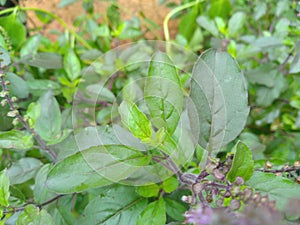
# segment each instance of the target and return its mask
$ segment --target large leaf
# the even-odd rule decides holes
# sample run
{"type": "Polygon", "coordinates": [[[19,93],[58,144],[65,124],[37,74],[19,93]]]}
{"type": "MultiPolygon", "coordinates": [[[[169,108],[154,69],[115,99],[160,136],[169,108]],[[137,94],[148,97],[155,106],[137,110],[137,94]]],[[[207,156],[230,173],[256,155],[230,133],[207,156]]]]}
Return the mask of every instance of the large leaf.
{"type": "Polygon", "coordinates": [[[140,152],[140,151],[130,147],[121,145],[100,145],[102,146],[91,147],[68,157],[57,163],[53,169],[49,173],[47,181],[47,186],[52,190],[61,193],[70,193],[76,191],[76,192],[95,187],[103,186],[111,183],[111,181],[116,182],[125,179],[138,170],[140,166],[144,166],[148,165],[150,158],[140,152]]]}
{"type": "Polygon", "coordinates": [[[22,43],[26,40],[26,29],[25,27],[19,19],[16,13],[13,13],[8,16],[2,17],[1,16],[0,24],[5,30],[7,33],[13,47],[17,49],[18,48],[19,48],[22,43]]]}
{"type": "Polygon", "coordinates": [[[118,224],[123,225],[135,225],[138,216],[141,212],[146,206],[147,200],[140,197],[136,194],[133,187],[117,186],[112,188],[108,189],[108,191],[93,199],[86,207],[84,211],[82,216],[78,219],[76,225],[80,225],[84,224],[95,225],[101,224],[102,225],[114,225],[118,224]]]}
{"type": "Polygon", "coordinates": [[[42,209],[43,210],[40,210],[33,205],[27,205],[24,209],[24,210],[19,217],[17,221],[16,225],[29,225],[27,224],[34,225],[42,225],[40,224],[49,225],[55,225],[53,220],[50,214],[48,214],[46,210],[42,209]]]}
{"type": "Polygon", "coordinates": [[[0,206],[8,206],[9,204],[8,200],[10,195],[9,188],[9,178],[6,170],[0,172],[0,206]]]}
{"type": "Polygon", "coordinates": [[[40,109],[40,115],[36,122],[35,127],[36,132],[41,136],[41,138],[47,141],[51,141],[53,139],[60,137],[61,131],[61,114],[58,103],[56,100],[53,96],[51,91],[47,91],[44,95],[40,97],[39,101],[40,109]]]}
{"type": "Polygon", "coordinates": [[[28,55],[24,57],[20,60],[20,64],[21,63],[36,67],[41,67],[47,69],[59,69],[63,67],[63,57],[56,53],[46,52],[40,52],[33,55],[28,55]]]}
{"type": "Polygon", "coordinates": [[[145,86],[145,99],[148,106],[153,124],[159,129],[164,127],[171,135],[175,130],[179,121],[182,108],[183,95],[181,87],[179,76],[176,68],[170,58],[164,53],[158,52],[152,57],[145,86]]]}
{"type": "Polygon", "coordinates": [[[25,132],[17,130],[9,130],[11,131],[1,132],[0,133],[0,148],[4,148],[9,149],[11,148],[16,149],[28,149],[32,147],[33,145],[32,135],[30,135],[25,132]]]}
{"type": "Polygon", "coordinates": [[[244,126],[249,112],[247,95],[248,96],[243,74],[241,72],[237,63],[228,53],[210,49],[202,54],[196,63],[193,70],[193,78],[191,84],[191,91],[190,96],[196,110],[197,114],[190,103],[189,112],[191,127],[195,134],[199,134],[199,144],[206,149],[210,151],[217,150],[222,146],[230,142],[240,133],[244,126]],[[200,133],[198,125],[197,120],[200,122],[200,133]]]}
{"type": "Polygon", "coordinates": [[[236,177],[242,177],[246,181],[250,179],[253,173],[254,169],[254,161],[252,158],[252,153],[250,149],[249,149],[247,145],[241,142],[238,142],[235,147],[235,152],[234,157],[231,168],[227,175],[227,179],[231,182],[235,182],[236,177]]]}
{"type": "Polygon", "coordinates": [[[152,137],[152,132],[151,123],[143,112],[140,111],[136,104],[133,103],[128,101],[123,101],[120,106],[119,108],[119,112],[122,118],[122,121],[127,128],[131,131],[134,136],[141,139],[142,140],[148,139],[152,137]]]}
{"type": "Polygon", "coordinates": [[[38,171],[42,166],[42,164],[38,159],[32,158],[21,158],[20,160],[12,164],[12,166],[7,170],[10,179],[10,183],[13,184],[19,184],[24,182],[34,177],[38,171]]]}
{"type": "Polygon", "coordinates": [[[160,198],[160,199],[149,204],[143,211],[139,217],[137,222],[136,225],[165,225],[166,221],[165,203],[164,202],[163,198],[160,198]]]}
{"type": "Polygon", "coordinates": [[[36,96],[40,96],[42,95],[49,90],[52,90],[55,96],[61,92],[61,88],[60,85],[55,82],[51,80],[30,80],[26,82],[28,83],[27,84],[30,92],[31,93],[36,96]]]}
{"type": "Polygon", "coordinates": [[[272,200],[276,200],[277,207],[282,210],[286,208],[286,203],[291,199],[300,198],[300,185],[286,178],[270,173],[258,172],[254,172],[253,177],[252,175],[251,179],[245,184],[250,186],[259,192],[262,192],[262,194],[268,194],[269,198],[272,200]]]}

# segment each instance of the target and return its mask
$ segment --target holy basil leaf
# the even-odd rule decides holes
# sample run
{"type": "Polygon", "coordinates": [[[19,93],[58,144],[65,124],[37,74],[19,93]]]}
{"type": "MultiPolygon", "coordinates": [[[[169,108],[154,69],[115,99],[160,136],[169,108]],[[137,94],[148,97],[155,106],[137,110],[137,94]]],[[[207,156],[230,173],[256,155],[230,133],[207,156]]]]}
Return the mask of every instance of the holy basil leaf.
{"type": "Polygon", "coordinates": [[[10,56],[7,50],[1,46],[0,47],[0,54],[1,64],[2,68],[10,64],[11,63],[10,56]]]}
{"type": "Polygon", "coordinates": [[[243,12],[236,12],[230,19],[228,25],[228,33],[231,37],[235,37],[238,33],[243,27],[244,23],[246,19],[246,14],[243,12]]]}
{"type": "Polygon", "coordinates": [[[40,135],[43,140],[47,141],[51,141],[56,138],[60,137],[61,131],[61,114],[58,103],[50,90],[44,94],[44,95],[40,97],[39,101],[40,109],[40,115],[35,124],[35,128],[36,132],[40,135]]]}
{"type": "Polygon", "coordinates": [[[196,21],[197,21],[198,24],[209,32],[214,36],[217,37],[219,33],[218,29],[214,21],[205,16],[199,16],[196,21]]]}
{"type": "Polygon", "coordinates": [[[244,78],[236,61],[228,53],[211,49],[204,52],[200,57],[196,63],[193,70],[193,75],[191,85],[191,90],[190,97],[193,102],[193,106],[197,110],[191,110],[191,105],[189,108],[189,114],[191,123],[191,127],[195,134],[199,136],[199,144],[204,148],[210,151],[217,150],[222,146],[230,142],[240,133],[244,126],[249,112],[247,92],[244,78]]]}
{"type": "Polygon", "coordinates": [[[22,158],[18,161],[13,163],[11,167],[9,168],[8,168],[7,172],[10,179],[10,183],[13,184],[18,184],[23,183],[32,178],[35,177],[35,176],[38,171],[42,166],[42,164],[38,159],[32,158],[22,158]]]}
{"type": "Polygon", "coordinates": [[[20,63],[26,64],[35,67],[41,67],[47,69],[59,69],[63,67],[63,63],[62,56],[56,53],[46,52],[40,52],[33,55],[28,55],[23,57],[19,62],[20,63]]]}
{"type": "Polygon", "coordinates": [[[11,95],[16,97],[19,98],[24,99],[22,98],[27,98],[29,94],[29,92],[27,84],[22,78],[15,74],[10,72],[9,72],[7,73],[6,74],[6,79],[11,82],[10,83],[9,87],[10,93],[11,95]]]}
{"type": "Polygon", "coordinates": [[[162,185],[163,189],[166,193],[170,193],[174,191],[178,188],[179,184],[178,180],[176,178],[172,177],[169,178],[163,181],[162,185]]]}
{"type": "Polygon", "coordinates": [[[53,81],[49,80],[28,80],[27,83],[30,93],[34,95],[35,96],[40,96],[42,95],[49,90],[52,90],[54,94],[54,95],[58,95],[61,91],[61,89],[60,85],[53,81]]]}
{"type": "Polygon", "coordinates": [[[251,177],[253,173],[254,169],[254,162],[252,158],[252,153],[250,149],[249,149],[247,145],[239,141],[235,147],[235,152],[234,157],[231,168],[227,175],[227,179],[231,182],[234,182],[237,176],[243,177],[245,181],[249,180],[251,177]]]}
{"type": "Polygon", "coordinates": [[[167,214],[174,219],[178,221],[183,221],[184,219],[183,215],[187,210],[187,208],[181,203],[175,200],[168,198],[164,198],[166,209],[167,214]]]}
{"type": "Polygon", "coordinates": [[[78,57],[75,53],[73,49],[70,48],[66,53],[64,57],[64,68],[67,74],[68,78],[72,81],[73,81],[80,76],[81,68],[80,61],[78,57]]]}
{"type": "Polygon", "coordinates": [[[46,224],[49,225],[55,225],[53,220],[50,214],[48,214],[46,210],[40,210],[33,205],[27,205],[24,210],[19,217],[16,224],[19,225],[29,225],[27,224],[36,225],[46,224]]]}
{"type": "Polygon", "coordinates": [[[11,148],[16,149],[20,149],[20,150],[24,149],[28,149],[32,147],[33,147],[33,142],[32,135],[30,135],[25,132],[17,130],[9,130],[11,131],[1,132],[0,133],[0,148],[10,149],[11,148]]]}
{"type": "Polygon", "coordinates": [[[10,195],[9,188],[9,178],[6,170],[0,172],[0,206],[7,206],[9,205],[9,201],[8,200],[10,195]]]}
{"type": "Polygon", "coordinates": [[[34,197],[35,202],[39,204],[40,204],[56,196],[56,193],[52,192],[47,188],[46,183],[46,179],[49,172],[51,168],[51,166],[50,164],[46,164],[39,170],[35,178],[35,183],[33,191],[34,197]]]}
{"type": "Polygon", "coordinates": [[[93,225],[103,224],[104,225],[114,225],[118,224],[123,225],[123,224],[130,225],[135,225],[138,216],[145,207],[146,207],[147,201],[141,197],[136,194],[133,187],[123,186],[117,186],[109,189],[98,197],[94,198],[86,207],[81,217],[77,221],[76,225],[86,224],[93,225]]]}
{"type": "Polygon", "coordinates": [[[300,197],[300,185],[288,179],[283,177],[277,176],[274,174],[270,173],[258,172],[254,172],[252,178],[245,184],[253,188],[257,191],[262,193],[263,194],[267,194],[271,200],[276,200],[276,204],[277,206],[280,210],[284,210],[286,207],[286,203],[291,199],[299,199],[300,197]]]}
{"type": "Polygon", "coordinates": [[[141,112],[137,106],[133,103],[127,101],[123,101],[120,106],[119,111],[120,115],[121,113],[122,121],[127,128],[131,131],[134,136],[141,139],[141,140],[145,139],[148,139],[152,137],[152,132],[151,123],[143,112],[141,112]]]}
{"type": "Polygon", "coordinates": [[[20,49],[20,54],[21,58],[27,55],[34,55],[36,54],[40,43],[42,39],[42,35],[40,33],[29,38],[22,47],[21,51],[20,49]]]}
{"type": "Polygon", "coordinates": [[[143,211],[139,217],[137,221],[136,225],[154,225],[152,224],[159,225],[165,225],[166,221],[165,203],[164,202],[163,198],[160,198],[160,199],[153,202],[148,205],[143,211]]]}
{"type": "Polygon", "coordinates": [[[153,197],[158,196],[160,188],[159,187],[157,184],[149,184],[151,185],[142,186],[138,186],[136,189],[136,193],[137,193],[141,196],[148,198],[149,197],[153,197]]]}
{"type": "Polygon", "coordinates": [[[171,135],[175,130],[179,120],[182,109],[183,95],[181,88],[181,84],[177,70],[170,58],[164,53],[158,52],[152,57],[145,86],[145,100],[148,106],[153,124],[159,129],[164,127],[171,135]]]}
{"type": "Polygon", "coordinates": [[[130,147],[121,145],[102,145],[89,148],[76,153],[58,162],[50,172],[47,179],[47,186],[52,190],[61,193],[66,193],[77,192],[96,187],[104,186],[109,184],[113,181],[116,182],[125,179],[138,170],[140,166],[148,165],[150,160],[149,156],[144,155],[140,151],[130,147]]]}

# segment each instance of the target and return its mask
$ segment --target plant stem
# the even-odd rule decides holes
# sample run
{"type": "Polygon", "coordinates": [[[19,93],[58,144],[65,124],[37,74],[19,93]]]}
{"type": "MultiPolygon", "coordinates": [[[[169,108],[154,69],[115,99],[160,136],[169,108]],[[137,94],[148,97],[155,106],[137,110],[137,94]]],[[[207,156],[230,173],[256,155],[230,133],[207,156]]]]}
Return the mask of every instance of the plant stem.
{"type": "Polygon", "coordinates": [[[171,17],[175,15],[177,13],[185,9],[189,8],[202,2],[204,2],[204,0],[196,0],[196,1],[185,4],[177,7],[172,10],[168,13],[164,19],[163,24],[164,33],[165,37],[165,41],[169,41],[170,40],[170,36],[169,32],[168,23],[171,17]]]}
{"type": "Polygon", "coordinates": [[[68,31],[85,47],[88,49],[92,49],[92,47],[80,36],[76,33],[76,31],[71,28],[65,21],[55,14],[49,11],[43,9],[32,7],[23,7],[17,6],[13,8],[9,8],[5,10],[0,11],[0,16],[6,14],[6,13],[10,13],[16,10],[25,11],[33,11],[42,13],[46,14],[56,20],[68,31]]]}
{"type": "MultiPolygon", "coordinates": [[[[39,144],[41,148],[42,149],[48,153],[54,161],[56,158],[56,154],[53,152],[51,150],[45,143],[37,133],[34,129],[32,129],[29,125],[18,112],[16,115],[16,117],[22,124],[25,128],[27,130],[31,133],[39,144]]],[[[14,104],[12,100],[7,93],[5,96],[6,101],[9,104],[10,110],[14,111],[18,111],[14,104]]],[[[4,77],[2,75],[1,78],[1,83],[2,89],[3,91],[8,93],[8,90],[6,86],[4,77]]],[[[4,74],[1,64],[0,65],[0,74],[4,74]]]]}

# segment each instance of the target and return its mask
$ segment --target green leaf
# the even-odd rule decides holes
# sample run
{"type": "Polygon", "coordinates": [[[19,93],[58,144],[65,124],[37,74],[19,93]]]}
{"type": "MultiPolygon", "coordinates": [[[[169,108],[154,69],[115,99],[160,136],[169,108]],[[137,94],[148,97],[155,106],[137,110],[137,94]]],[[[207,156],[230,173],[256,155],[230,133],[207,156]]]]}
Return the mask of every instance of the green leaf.
{"type": "Polygon", "coordinates": [[[276,174],[260,172],[256,171],[251,178],[246,184],[247,185],[253,188],[258,192],[262,192],[262,195],[267,194],[271,200],[275,200],[277,206],[280,210],[284,210],[286,208],[286,204],[289,200],[290,199],[296,199],[300,198],[300,185],[286,178],[279,176],[274,175],[276,174]]]}
{"type": "Polygon", "coordinates": [[[29,158],[22,158],[18,161],[13,163],[11,167],[9,168],[8,168],[7,172],[10,179],[10,183],[13,184],[18,184],[23,183],[32,178],[34,178],[39,169],[42,167],[42,163],[37,159],[27,157],[29,158]]]}
{"type": "Polygon", "coordinates": [[[208,13],[211,18],[220,17],[224,19],[231,13],[232,8],[231,4],[229,0],[213,0],[210,8],[208,13]]]}
{"type": "Polygon", "coordinates": [[[263,50],[269,50],[267,49],[277,47],[283,45],[283,41],[280,39],[276,37],[270,36],[266,37],[260,37],[256,39],[255,40],[252,44],[251,42],[251,46],[261,48],[263,50]]]}
{"type": "Polygon", "coordinates": [[[1,16],[0,24],[5,30],[7,33],[12,45],[15,49],[18,49],[26,39],[26,29],[25,27],[19,19],[17,15],[14,13],[13,13],[8,16],[2,17],[1,16]]]}
{"type": "Polygon", "coordinates": [[[195,5],[189,12],[181,17],[179,24],[178,30],[180,34],[184,36],[186,40],[190,41],[191,40],[196,29],[197,28],[196,19],[199,13],[199,10],[197,5],[195,5]]]}
{"type": "Polygon", "coordinates": [[[143,112],[141,112],[137,106],[135,104],[128,101],[123,101],[120,106],[119,108],[119,112],[121,116],[122,120],[122,121],[127,128],[131,131],[134,136],[141,139],[141,140],[146,139],[148,139],[152,137],[152,132],[151,123],[143,112]]]}
{"type": "Polygon", "coordinates": [[[59,137],[60,137],[61,133],[61,113],[59,107],[59,105],[52,93],[52,91],[49,91],[39,98],[40,111],[40,115],[35,124],[35,128],[36,132],[40,135],[42,139],[46,141],[50,141],[59,137]]]}
{"type": "Polygon", "coordinates": [[[138,186],[136,189],[136,194],[137,192],[140,196],[148,198],[150,197],[154,197],[158,196],[160,188],[159,187],[157,184],[149,184],[151,185],[142,186],[138,186]]]}
{"type": "Polygon", "coordinates": [[[11,131],[1,132],[0,133],[0,148],[11,149],[21,149],[19,150],[28,149],[32,147],[33,147],[33,141],[32,136],[25,132],[17,130],[9,130],[11,131]]]}
{"type": "Polygon", "coordinates": [[[153,56],[151,60],[147,79],[145,85],[145,100],[149,109],[151,118],[153,123],[158,129],[165,128],[171,135],[175,130],[179,120],[182,109],[183,95],[181,88],[181,84],[177,70],[170,58],[166,54],[159,52],[153,56]]]}
{"type": "Polygon", "coordinates": [[[21,58],[28,55],[34,55],[36,54],[40,43],[42,39],[42,38],[41,34],[37,34],[32,36],[26,41],[21,50],[20,53],[21,58]]]}
{"type": "Polygon", "coordinates": [[[8,200],[10,195],[9,188],[9,178],[6,170],[0,172],[0,206],[9,206],[9,202],[8,200]]]}
{"type": "Polygon", "coordinates": [[[9,89],[11,96],[14,96],[21,99],[26,98],[29,96],[29,90],[27,84],[22,78],[15,74],[10,72],[7,72],[6,74],[6,78],[9,82],[10,81],[9,89]]]}
{"type": "Polygon", "coordinates": [[[177,221],[182,221],[183,223],[184,219],[183,215],[187,210],[187,208],[181,203],[175,200],[168,198],[164,198],[166,209],[166,211],[169,216],[177,221]]]}
{"type": "Polygon", "coordinates": [[[258,1],[260,2],[257,2],[255,7],[254,10],[254,14],[253,16],[255,20],[259,20],[260,18],[266,14],[267,10],[267,3],[263,1],[258,1]]]}
{"type": "Polygon", "coordinates": [[[28,80],[27,83],[29,90],[30,93],[36,96],[40,96],[44,94],[49,90],[52,90],[55,96],[61,93],[61,89],[60,85],[53,81],[49,80],[28,80]]]}
{"type": "Polygon", "coordinates": [[[79,58],[78,57],[75,53],[73,49],[69,48],[69,49],[64,56],[64,68],[67,74],[68,78],[72,81],[73,81],[80,76],[81,71],[81,67],[79,58]]]}
{"type": "Polygon", "coordinates": [[[230,19],[228,23],[228,33],[230,37],[235,37],[242,28],[243,28],[245,20],[246,20],[246,14],[243,12],[236,12],[230,19]]]}
{"type": "Polygon", "coordinates": [[[114,102],[116,98],[113,93],[112,91],[105,87],[101,84],[91,84],[93,85],[88,85],[86,88],[87,93],[90,97],[92,99],[96,101],[103,101],[114,102]]]}
{"type": "Polygon", "coordinates": [[[94,198],[86,207],[84,211],[82,216],[77,220],[76,225],[80,225],[84,224],[95,225],[101,224],[106,225],[114,225],[118,224],[123,225],[135,225],[138,216],[145,207],[146,207],[147,201],[136,194],[133,187],[123,186],[118,185],[109,189],[98,197],[94,198]]]}
{"type": "Polygon", "coordinates": [[[63,60],[62,56],[56,53],[46,52],[41,52],[33,55],[28,55],[22,58],[19,62],[20,63],[26,64],[35,67],[41,67],[47,69],[58,69],[63,68],[63,60]]]}
{"type": "Polygon", "coordinates": [[[78,1],[79,0],[61,0],[58,6],[60,7],[58,8],[62,8],[69,5],[74,3],[78,1]]]}
{"type": "Polygon", "coordinates": [[[40,210],[33,205],[27,205],[24,210],[19,217],[17,221],[16,225],[42,225],[40,224],[49,225],[55,225],[53,220],[50,214],[47,213],[44,209],[40,210]]]}
{"type": "Polygon", "coordinates": [[[247,90],[244,78],[236,61],[227,53],[211,49],[204,52],[200,57],[194,66],[192,79],[190,96],[193,103],[189,103],[189,115],[191,128],[196,136],[199,135],[199,144],[210,152],[214,150],[217,150],[231,141],[239,134],[245,125],[249,111],[247,90]]]}
{"type": "Polygon", "coordinates": [[[153,202],[148,205],[143,211],[140,215],[137,221],[136,225],[165,225],[166,221],[165,203],[164,202],[163,198],[160,198],[160,199],[153,202]]]}
{"type": "Polygon", "coordinates": [[[178,180],[176,178],[172,177],[169,178],[163,181],[162,186],[163,190],[167,193],[170,193],[174,191],[178,188],[179,184],[178,180]]]}
{"type": "Polygon", "coordinates": [[[116,182],[125,179],[137,171],[138,171],[140,166],[148,165],[150,160],[149,156],[144,155],[140,151],[130,147],[121,145],[101,145],[99,146],[91,147],[76,153],[58,162],[50,172],[47,179],[47,186],[52,190],[61,193],[69,193],[82,191],[91,188],[103,186],[110,184],[112,181],[116,182]]]}
{"type": "Polygon", "coordinates": [[[238,142],[235,147],[235,152],[234,157],[231,168],[227,175],[227,179],[231,182],[234,182],[237,176],[243,177],[245,181],[249,180],[251,177],[254,171],[254,161],[252,158],[252,153],[250,149],[249,149],[247,145],[241,142],[238,142]]]}
{"type": "Polygon", "coordinates": [[[45,164],[38,172],[36,175],[35,180],[35,184],[33,189],[34,199],[36,203],[40,204],[56,196],[56,193],[50,191],[46,185],[46,179],[49,172],[51,168],[51,164],[45,164]]]}
{"type": "Polygon", "coordinates": [[[0,47],[0,56],[1,64],[2,68],[10,64],[11,62],[10,56],[7,50],[1,46],[0,47]]]}
{"type": "Polygon", "coordinates": [[[196,21],[197,21],[198,24],[209,32],[214,36],[217,37],[219,34],[219,32],[214,20],[212,20],[205,16],[199,16],[196,21]]]}

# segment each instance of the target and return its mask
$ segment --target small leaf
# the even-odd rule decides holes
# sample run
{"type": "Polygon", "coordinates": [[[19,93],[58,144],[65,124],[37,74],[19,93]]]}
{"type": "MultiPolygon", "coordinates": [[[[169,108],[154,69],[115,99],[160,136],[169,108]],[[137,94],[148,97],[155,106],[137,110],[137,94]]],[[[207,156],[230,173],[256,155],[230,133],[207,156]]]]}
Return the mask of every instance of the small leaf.
{"type": "Polygon", "coordinates": [[[58,103],[50,90],[44,94],[44,95],[39,98],[40,111],[40,115],[36,122],[35,127],[36,132],[40,135],[42,139],[46,141],[50,141],[59,137],[60,137],[61,131],[61,114],[58,103]]]}
{"type": "Polygon", "coordinates": [[[197,21],[198,24],[209,32],[214,36],[217,37],[219,33],[218,29],[214,21],[209,19],[208,17],[204,16],[199,16],[196,21],[197,21]]]}
{"type": "Polygon", "coordinates": [[[181,88],[181,84],[177,70],[170,58],[166,54],[159,52],[153,56],[151,60],[147,79],[145,85],[145,99],[150,112],[150,115],[153,123],[158,129],[165,128],[171,135],[175,130],[179,120],[182,109],[183,95],[181,88]]]}
{"type": "Polygon", "coordinates": [[[165,225],[166,221],[165,203],[164,202],[163,198],[160,198],[160,199],[149,204],[143,211],[139,217],[137,222],[136,225],[165,225]]]}
{"type": "Polygon", "coordinates": [[[262,195],[267,194],[271,200],[275,200],[276,202],[277,207],[281,210],[282,210],[286,209],[286,205],[290,198],[291,199],[299,199],[300,197],[300,185],[292,181],[287,178],[279,176],[274,175],[276,174],[260,172],[256,171],[251,178],[246,184],[247,185],[253,188],[258,192],[261,192],[262,195]]]}
{"type": "Polygon", "coordinates": [[[29,38],[22,47],[20,54],[21,58],[28,55],[35,55],[37,52],[42,37],[41,34],[36,34],[38,35],[34,35],[29,38]]]}
{"type": "Polygon", "coordinates": [[[11,131],[1,132],[0,133],[0,148],[10,149],[10,148],[23,150],[24,149],[28,149],[32,147],[33,147],[33,142],[32,135],[27,134],[26,132],[15,130],[9,130],[11,131]]]}
{"type": "Polygon", "coordinates": [[[9,202],[8,200],[10,195],[9,188],[9,178],[6,170],[0,172],[0,206],[9,206],[9,202]]]}
{"type": "Polygon", "coordinates": [[[103,101],[114,102],[116,98],[115,97],[112,91],[105,87],[101,84],[93,84],[86,87],[87,94],[92,98],[90,99],[92,99],[96,101],[103,101]]]}
{"type": "Polygon", "coordinates": [[[174,219],[178,221],[182,221],[183,223],[184,219],[183,215],[187,210],[187,208],[181,203],[172,199],[168,198],[164,198],[164,199],[166,206],[166,211],[169,216],[174,219]]]}
{"type": "Polygon", "coordinates": [[[105,192],[98,197],[94,198],[86,207],[84,211],[82,216],[77,219],[76,225],[88,224],[91,225],[103,224],[108,225],[117,225],[115,224],[124,225],[135,225],[138,216],[145,207],[146,207],[147,201],[136,194],[133,187],[116,185],[118,186],[110,188],[105,192]]]}
{"type": "Polygon", "coordinates": [[[0,47],[0,54],[1,66],[2,68],[10,64],[11,62],[10,56],[7,50],[1,46],[0,47]]]}
{"type": "Polygon", "coordinates": [[[238,142],[235,147],[235,152],[234,157],[231,168],[227,175],[227,179],[231,182],[234,182],[237,176],[243,177],[245,181],[249,180],[251,177],[253,173],[254,169],[254,162],[252,158],[252,153],[248,146],[241,142],[238,142]]]}
{"type": "Polygon", "coordinates": [[[230,14],[232,10],[232,6],[229,0],[214,0],[216,1],[212,1],[212,3],[208,13],[211,18],[220,17],[224,19],[230,14]]]}
{"type": "Polygon", "coordinates": [[[10,179],[10,183],[13,184],[18,184],[23,183],[32,178],[34,178],[39,169],[42,167],[42,163],[37,159],[27,157],[29,158],[22,158],[18,161],[13,163],[11,167],[9,169],[8,167],[7,173],[10,179]]]}
{"type": "Polygon", "coordinates": [[[134,136],[141,139],[141,140],[151,138],[152,136],[152,132],[151,123],[143,112],[141,112],[135,104],[128,101],[123,101],[120,106],[119,111],[120,115],[121,113],[122,121],[127,128],[131,131],[134,136]]]}
{"type": "Polygon", "coordinates": [[[27,224],[34,225],[42,225],[40,224],[49,225],[55,225],[53,220],[50,214],[47,213],[44,209],[40,210],[33,205],[27,205],[24,210],[19,217],[17,221],[16,225],[29,225],[27,224]]]}
{"type": "Polygon", "coordinates": [[[163,190],[167,193],[170,193],[174,191],[178,188],[179,184],[178,180],[176,178],[172,177],[169,178],[163,181],[162,186],[163,190]]]}
{"type": "Polygon", "coordinates": [[[159,190],[160,189],[158,185],[156,184],[149,184],[151,185],[142,186],[138,186],[136,189],[136,194],[137,192],[140,196],[148,198],[150,197],[154,197],[158,196],[159,190]]]}
{"type": "Polygon", "coordinates": [[[72,81],[73,81],[80,76],[81,71],[81,67],[79,58],[78,57],[75,53],[73,49],[70,48],[66,53],[64,56],[64,68],[67,74],[68,78],[72,81]]]}
{"type": "Polygon", "coordinates": [[[29,92],[27,84],[22,78],[15,74],[10,72],[7,72],[6,75],[6,79],[11,82],[10,83],[9,88],[11,96],[14,96],[21,99],[26,98],[29,96],[29,92]]]}
{"type": "Polygon", "coordinates": [[[77,192],[91,188],[103,186],[110,184],[112,181],[117,182],[126,178],[137,171],[138,171],[140,166],[149,165],[150,157],[141,153],[140,151],[130,147],[121,145],[101,145],[99,146],[91,147],[76,153],[58,162],[50,172],[47,179],[47,186],[52,190],[61,193],[66,193],[77,192]]]}
{"type": "Polygon", "coordinates": [[[246,14],[243,12],[236,12],[230,19],[228,25],[228,33],[231,37],[235,37],[238,33],[243,27],[244,23],[246,19],[246,14]]]}
{"type": "Polygon", "coordinates": [[[61,93],[61,89],[60,85],[53,81],[49,80],[28,80],[27,83],[29,90],[30,93],[36,96],[40,96],[46,93],[47,91],[52,90],[54,95],[57,95],[61,93]]]}

